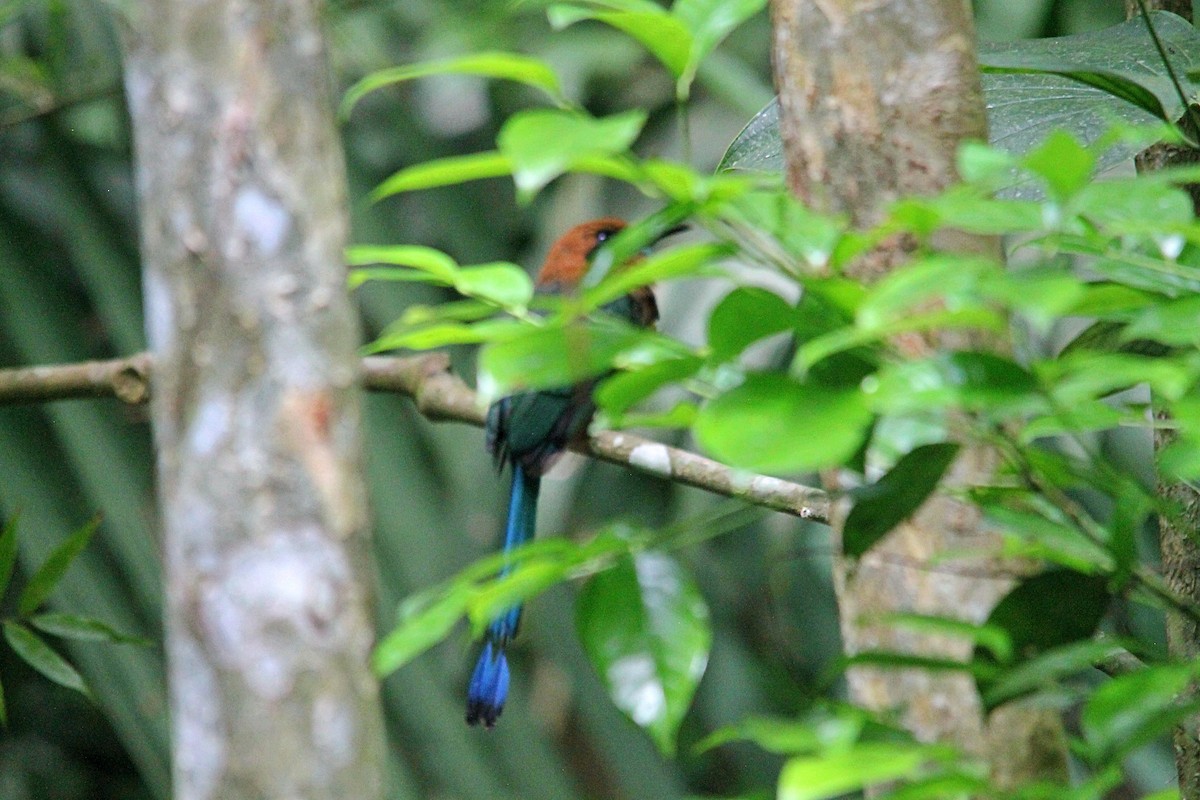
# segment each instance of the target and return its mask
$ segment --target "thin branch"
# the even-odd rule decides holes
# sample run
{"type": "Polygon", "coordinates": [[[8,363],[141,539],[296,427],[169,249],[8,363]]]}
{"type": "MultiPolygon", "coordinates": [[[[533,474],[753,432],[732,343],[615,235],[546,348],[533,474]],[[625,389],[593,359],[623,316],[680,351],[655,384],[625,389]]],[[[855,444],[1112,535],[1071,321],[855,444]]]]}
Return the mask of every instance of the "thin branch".
{"type": "MultiPolygon", "coordinates": [[[[622,431],[600,431],[577,450],[605,462],[629,467],[639,472],[806,519],[828,521],[829,499],[824,491],[772,477],[737,470],[694,453],[622,431]]],[[[80,398],[114,397],[131,404],[146,402],[150,392],[151,356],[146,352],[127,358],[62,365],[0,370],[0,405],[80,398]]],[[[449,369],[449,359],[443,352],[411,357],[368,357],[362,360],[362,385],[369,391],[400,394],[411,398],[421,414],[432,421],[453,421],[483,426],[486,414],[475,393],[449,369]]]]}

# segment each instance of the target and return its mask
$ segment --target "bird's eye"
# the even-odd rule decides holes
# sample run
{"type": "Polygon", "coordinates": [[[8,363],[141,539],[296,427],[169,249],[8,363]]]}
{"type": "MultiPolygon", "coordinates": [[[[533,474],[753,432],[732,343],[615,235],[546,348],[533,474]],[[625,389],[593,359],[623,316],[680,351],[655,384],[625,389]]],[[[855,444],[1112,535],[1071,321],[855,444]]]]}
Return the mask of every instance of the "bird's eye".
{"type": "Polygon", "coordinates": [[[603,243],[615,233],[615,231],[608,229],[602,229],[596,232],[595,236],[597,243],[603,243]]]}

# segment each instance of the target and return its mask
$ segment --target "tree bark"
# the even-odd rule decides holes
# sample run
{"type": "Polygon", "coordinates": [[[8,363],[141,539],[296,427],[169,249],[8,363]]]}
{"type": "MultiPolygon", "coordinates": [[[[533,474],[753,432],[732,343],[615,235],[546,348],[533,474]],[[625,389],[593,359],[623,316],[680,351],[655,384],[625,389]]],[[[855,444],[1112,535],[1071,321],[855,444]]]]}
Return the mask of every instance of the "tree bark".
{"type": "Polygon", "coordinates": [[[356,321],[347,295],[341,254],[347,237],[344,166],[332,114],[332,98],[316,0],[146,0],[128,16],[126,82],[135,136],[147,331],[156,371],[152,402],[165,565],[167,649],[177,798],[381,798],[383,735],[376,682],[367,666],[373,631],[368,584],[367,516],[361,462],[356,321]]]}
{"type": "MultiPolygon", "coordinates": [[[[967,139],[986,140],[986,126],[969,4],[960,0],[773,0],[774,64],[781,111],[780,121],[790,189],[819,211],[847,213],[860,228],[879,222],[890,202],[905,195],[934,193],[954,182],[957,145],[967,139]]],[[[835,576],[844,640],[849,651],[888,650],[968,661],[972,652],[969,643],[897,630],[870,620],[890,611],[917,611],[982,622],[1012,584],[997,556],[1000,540],[982,527],[978,511],[942,495],[932,499],[855,564],[841,563],[835,576]],[[948,552],[975,555],[949,558],[948,552]]],[[[951,741],[967,752],[989,756],[996,781],[1008,787],[1032,778],[1066,780],[1066,754],[1061,725],[1052,713],[1013,707],[989,727],[970,677],[917,670],[854,668],[848,677],[852,699],[870,709],[901,710],[904,724],[918,739],[951,741]]],[[[856,263],[848,273],[870,284],[906,259],[913,243],[896,237],[856,263]]],[[[992,451],[968,445],[949,472],[949,487],[985,482],[996,461],[992,451]]],[[[938,348],[970,346],[1004,350],[1007,343],[980,336],[910,337],[894,342],[905,355],[918,357],[938,348]]],[[[960,250],[994,250],[995,242],[964,238],[944,244],[960,250]]],[[[847,509],[835,504],[831,524],[839,531],[847,509]]],[[[841,489],[838,476],[829,475],[830,488],[841,489]]]]}

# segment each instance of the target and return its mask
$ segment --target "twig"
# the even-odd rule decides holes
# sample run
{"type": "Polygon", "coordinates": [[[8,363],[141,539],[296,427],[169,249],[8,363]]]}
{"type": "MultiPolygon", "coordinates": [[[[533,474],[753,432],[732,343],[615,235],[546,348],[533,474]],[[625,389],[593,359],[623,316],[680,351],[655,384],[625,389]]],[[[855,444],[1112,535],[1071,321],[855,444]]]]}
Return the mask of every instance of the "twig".
{"type": "MultiPolygon", "coordinates": [[[[741,471],[691,452],[622,431],[601,431],[577,449],[584,454],[647,474],[807,519],[827,521],[829,509],[829,497],[821,490],[776,478],[741,471]]],[[[127,358],[60,365],[0,370],[0,405],[80,398],[113,397],[132,404],[145,402],[149,398],[152,358],[147,352],[127,358]]],[[[486,414],[475,393],[449,369],[449,359],[443,352],[411,357],[366,357],[362,363],[362,386],[370,391],[400,394],[411,398],[422,415],[433,421],[454,421],[483,426],[486,414]]]]}

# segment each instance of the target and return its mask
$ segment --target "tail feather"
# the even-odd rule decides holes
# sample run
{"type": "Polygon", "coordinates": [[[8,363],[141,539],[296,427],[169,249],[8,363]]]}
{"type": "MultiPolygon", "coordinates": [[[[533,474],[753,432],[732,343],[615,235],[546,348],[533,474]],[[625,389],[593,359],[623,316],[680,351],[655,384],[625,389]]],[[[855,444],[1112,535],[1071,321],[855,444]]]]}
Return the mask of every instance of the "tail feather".
{"type": "MultiPolygon", "coordinates": [[[[507,644],[516,634],[520,624],[521,608],[519,604],[502,611],[489,625],[484,646],[472,675],[468,688],[466,721],[471,725],[482,723],[486,727],[492,727],[503,710],[509,688],[509,671],[505,650],[507,644]]],[[[512,484],[503,552],[508,553],[531,539],[534,533],[540,477],[528,475],[520,464],[514,462],[512,484]]],[[[507,574],[511,567],[507,564],[501,569],[501,575],[507,574]]]]}

